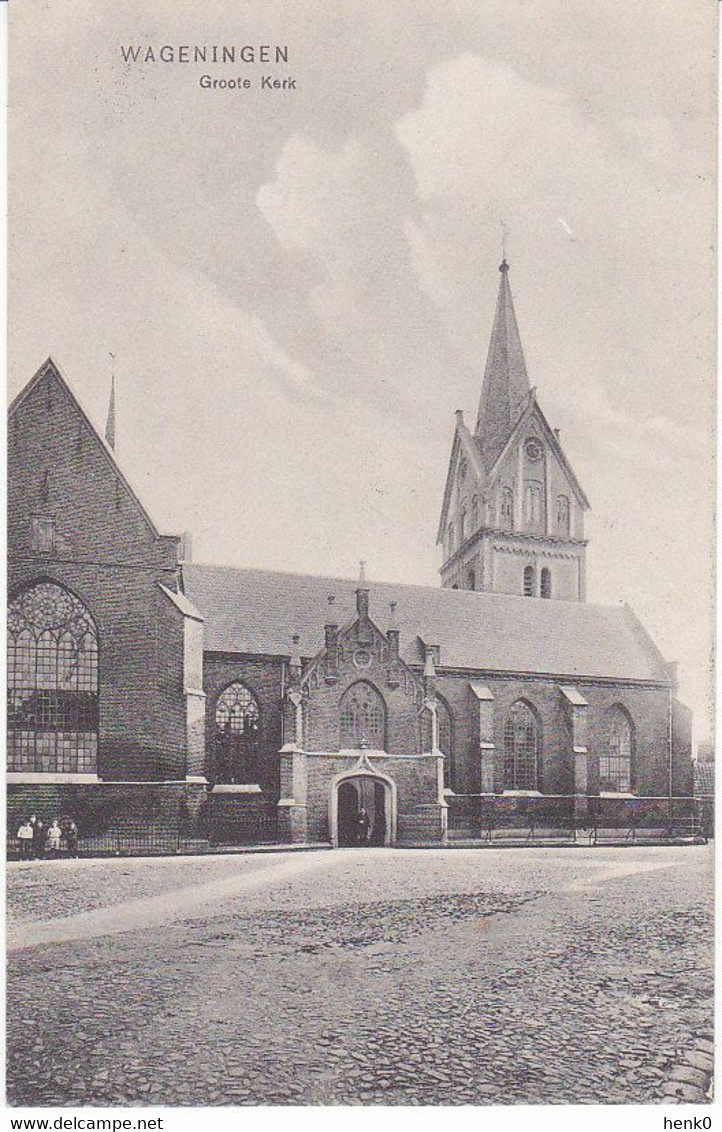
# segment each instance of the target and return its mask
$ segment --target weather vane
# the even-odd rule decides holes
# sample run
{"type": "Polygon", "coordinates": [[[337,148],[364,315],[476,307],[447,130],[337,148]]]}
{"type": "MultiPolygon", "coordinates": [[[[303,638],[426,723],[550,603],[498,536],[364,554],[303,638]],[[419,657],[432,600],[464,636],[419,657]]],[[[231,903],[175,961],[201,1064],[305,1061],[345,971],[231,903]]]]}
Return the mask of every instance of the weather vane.
{"type": "Polygon", "coordinates": [[[506,258],[507,244],[507,240],[509,233],[509,227],[503,219],[500,222],[502,230],[502,258],[505,262],[506,258]]]}

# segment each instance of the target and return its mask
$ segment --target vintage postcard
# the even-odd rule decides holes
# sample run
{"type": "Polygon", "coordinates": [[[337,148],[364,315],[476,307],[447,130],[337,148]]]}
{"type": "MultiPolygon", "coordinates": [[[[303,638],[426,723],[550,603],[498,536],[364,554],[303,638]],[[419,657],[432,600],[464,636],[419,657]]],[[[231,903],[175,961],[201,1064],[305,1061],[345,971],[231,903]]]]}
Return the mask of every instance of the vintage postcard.
{"type": "Polygon", "coordinates": [[[238,0],[62,0],[12,0],[9,22],[9,318],[7,714],[7,1105],[30,1110],[143,1109],[141,1128],[164,1128],[154,1110],[248,1106],[432,1106],[709,1105],[713,1095],[713,694],[717,11],[711,0],[238,0]]]}

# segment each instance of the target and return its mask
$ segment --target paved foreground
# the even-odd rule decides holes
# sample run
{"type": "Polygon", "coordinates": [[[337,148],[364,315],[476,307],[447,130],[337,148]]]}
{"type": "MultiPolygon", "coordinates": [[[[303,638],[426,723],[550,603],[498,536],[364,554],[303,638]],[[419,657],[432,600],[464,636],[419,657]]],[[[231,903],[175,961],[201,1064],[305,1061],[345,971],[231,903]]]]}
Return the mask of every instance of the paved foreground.
{"type": "Polygon", "coordinates": [[[9,866],[8,1099],[14,1105],[451,1104],[702,1101],[708,1086],[712,1031],[712,852],[708,847],[607,850],[368,850],[151,860],[33,862],[9,866]]]}

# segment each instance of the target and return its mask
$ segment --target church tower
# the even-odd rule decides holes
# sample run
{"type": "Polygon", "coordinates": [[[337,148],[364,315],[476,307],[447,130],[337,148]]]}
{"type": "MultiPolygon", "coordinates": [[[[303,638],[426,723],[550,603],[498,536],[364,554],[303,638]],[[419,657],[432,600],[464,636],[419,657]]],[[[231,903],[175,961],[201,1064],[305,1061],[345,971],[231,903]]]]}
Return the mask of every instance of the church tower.
{"type": "Polygon", "coordinates": [[[589,503],[561,448],[558,430],[551,429],[538,403],[535,388],[530,388],[509,282],[509,265],[504,257],[500,267],[500,285],[477,418],[473,434],[458,411],[437,540],[443,547],[442,586],[573,601],[585,601],[585,562],[584,514],[589,503]]]}

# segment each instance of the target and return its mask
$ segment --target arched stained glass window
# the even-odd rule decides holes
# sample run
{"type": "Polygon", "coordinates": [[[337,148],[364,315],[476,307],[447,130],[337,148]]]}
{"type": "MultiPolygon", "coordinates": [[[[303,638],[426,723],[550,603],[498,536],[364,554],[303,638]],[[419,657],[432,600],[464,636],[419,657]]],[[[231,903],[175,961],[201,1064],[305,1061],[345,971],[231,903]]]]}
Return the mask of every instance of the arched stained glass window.
{"type": "Polygon", "coordinates": [[[345,691],[340,704],[340,749],[364,749],[385,750],[386,736],[386,714],[385,703],[379,692],[367,681],[358,681],[345,691]]]}
{"type": "Polygon", "coordinates": [[[455,540],[454,527],[453,523],[449,523],[447,531],[447,542],[448,544],[447,557],[453,555],[455,548],[455,540]]]}
{"type": "Polygon", "coordinates": [[[258,760],[260,729],[260,712],[258,702],[252,692],[242,682],[236,681],[223,690],[217,702],[215,717],[215,779],[218,783],[231,784],[255,784],[258,780],[258,760]]]}
{"type": "Polygon", "coordinates": [[[569,498],[565,495],[560,495],[557,499],[557,526],[559,534],[568,535],[570,528],[570,513],[569,498]]]}
{"type": "Polygon", "coordinates": [[[18,596],[8,608],[8,770],[12,772],[50,773],[97,773],[98,723],[98,642],[96,625],[89,612],[76,596],[56,583],[46,581],[36,584],[18,596]]]}
{"type": "Polygon", "coordinates": [[[512,705],[504,725],[504,789],[509,790],[538,790],[538,767],[540,748],[540,729],[537,717],[532,709],[525,701],[519,700],[512,705]]]}
{"type": "Polygon", "coordinates": [[[540,594],[542,598],[551,598],[552,594],[552,579],[550,570],[546,567],[541,569],[540,584],[540,594]]]}
{"type": "Polygon", "coordinates": [[[616,705],[607,712],[605,722],[606,724],[602,750],[600,754],[600,792],[617,792],[630,793],[632,780],[633,728],[631,720],[623,707],[616,705]]]}

